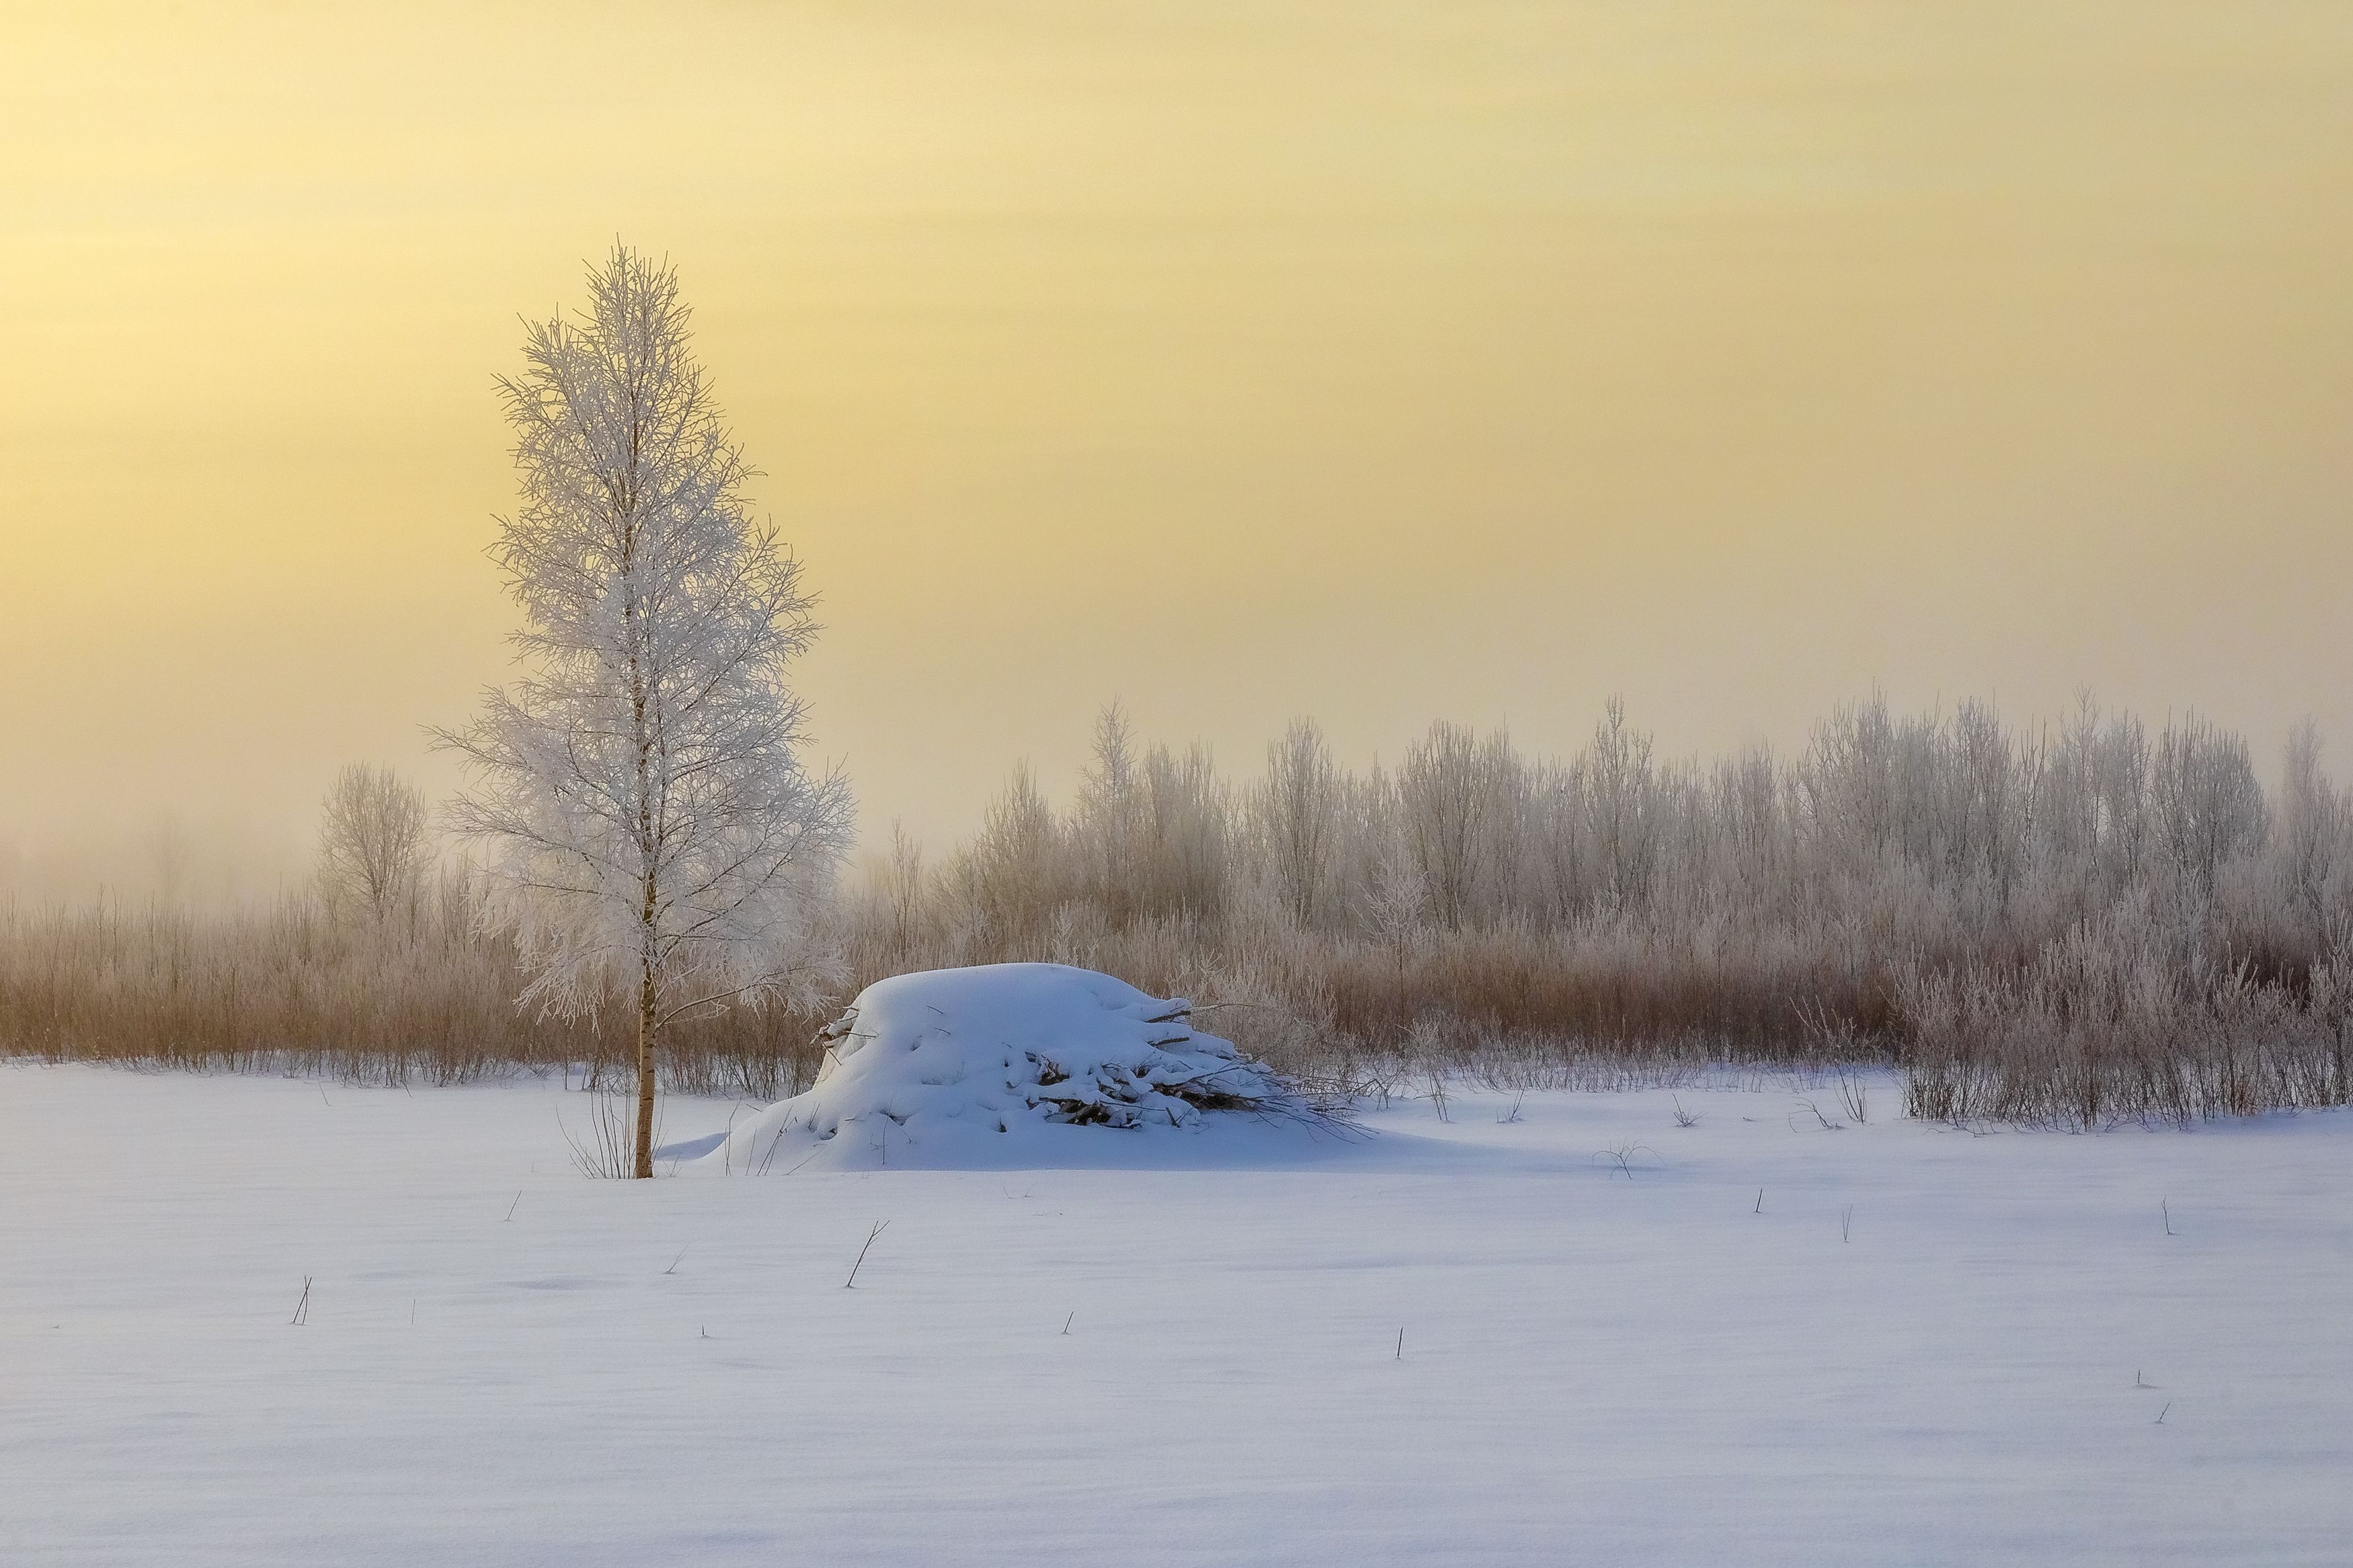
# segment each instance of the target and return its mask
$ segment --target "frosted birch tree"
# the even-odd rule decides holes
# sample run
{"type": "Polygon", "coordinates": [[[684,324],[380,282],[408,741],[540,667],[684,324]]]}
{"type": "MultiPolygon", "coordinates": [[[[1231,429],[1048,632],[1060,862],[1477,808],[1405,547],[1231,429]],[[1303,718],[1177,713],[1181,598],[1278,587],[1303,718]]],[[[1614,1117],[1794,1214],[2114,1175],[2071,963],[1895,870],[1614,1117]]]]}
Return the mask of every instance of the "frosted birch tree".
{"type": "Polygon", "coordinates": [[[805,708],[785,678],[817,630],[798,566],[744,494],[753,476],[690,349],[689,320],[673,269],[619,246],[590,276],[587,310],[528,325],[523,374],[500,380],[522,495],[491,550],[526,622],[513,638],[522,672],[508,688],[491,689],[473,726],[438,737],[470,762],[475,785],[452,805],[451,826],[487,851],[496,910],[517,930],[532,982],[521,1000],[575,1016],[627,996],[637,1020],[633,1176],[650,1176],[657,1048],[663,1028],[691,1011],[806,996],[825,969],[814,948],[813,919],[848,842],[851,807],[844,780],[804,768],[805,708]]]}

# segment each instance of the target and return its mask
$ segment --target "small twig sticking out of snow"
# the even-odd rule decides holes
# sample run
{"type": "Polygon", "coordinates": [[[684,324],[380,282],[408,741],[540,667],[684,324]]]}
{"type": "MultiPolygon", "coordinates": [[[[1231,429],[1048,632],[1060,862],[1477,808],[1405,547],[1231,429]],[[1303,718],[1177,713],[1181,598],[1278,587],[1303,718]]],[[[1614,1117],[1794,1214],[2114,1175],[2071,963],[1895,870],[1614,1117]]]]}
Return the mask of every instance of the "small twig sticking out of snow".
{"type": "Polygon", "coordinates": [[[886,1227],[889,1222],[885,1220],[873,1225],[845,1283],[845,1289],[853,1289],[856,1276],[861,1267],[864,1258],[874,1241],[886,1227]]]}
{"type": "Polygon", "coordinates": [[[1442,1075],[1434,1069],[1430,1076],[1430,1097],[1440,1122],[1451,1122],[1442,1075]]]}
{"type": "Polygon", "coordinates": [[[1514,1102],[1508,1112],[1498,1111],[1496,1121],[1498,1125],[1515,1124],[1522,1121],[1521,1108],[1525,1096],[1525,1091],[1516,1094],[1514,1102]]]}
{"type": "Polygon", "coordinates": [[[412,1298],[412,1309],[410,1323],[412,1327],[416,1325],[417,1309],[417,1299],[412,1298]]]}
{"type": "Polygon", "coordinates": [[[732,1175],[732,1148],[733,1133],[736,1117],[744,1108],[743,1102],[739,1101],[732,1108],[725,1132],[720,1144],[723,1154],[723,1174],[732,1175]]]}
{"type": "Polygon", "coordinates": [[[1761,1215],[1761,1202],[1764,1189],[1760,1186],[1753,1213],[1761,1215]]]}
{"type": "Polygon", "coordinates": [[[1676,1125],[1681,1128],[1693,1128],[1702,1119],[1700,1113],[1691,1112],[1681,1106],[1679,1096],[1673,1096],[1674,1111],[1673,1115],[1676,1125]]]}
{"type": "Polygon", "coordinates": [[[322,1084],[318,1086],[323,1104],[332,1110],[332,1102],[327,1096],[323,1085],[322,1084]]]}
{"type": "Polygon", "coordinates": [[[1611,1162],[1618,1171],[1627,1175],[1630,1182],[1633,1173],[1631,1161],[1636,1152],[1650,1152],[1656,1157],[1656,1152],[1649,1150],[1647,1145],[1636,1143],[1622,1143],[1606,1150],[1597,1151],[1594,1157],[1597,1161],[1606,1159],[1611,1162]]]}
{"type": "Polygon", "coordinates": [[[1398,1336],[1394,1359],[1400,1362],[1402,1358],[1402,1346],[1405,1330],[1401,1326],[1398,1336]]]}
{"type": "Polygon", "coordinates": [[[1065,1328],[1061,1331],[1061,1335],[1065,1337],[1069,1336],[1071,1324],[1074,1321],[1075,1313],[1074,1309],[1066,1319],[1065,1328]]]}
{"type": "MultiPolygon", "coordinates": [[[[789,1176],[814,1160],[822,1150],[822,1146],[813,1149],[793,1166],[788,1168],[784,1174],[789,1176]]],[[[767,1173],[769,1164],[773,1160],[776,1148],[776,1142],[772,1142],[768,1155],[762,1163],[760,1173],[764,1175],[767,1173]]],[[[777,1142],[782,1139],[779,1132],[777,1142]]]]}
{"type": "MultiPolygon", "coordinates": [[[[1797,1100],[1796,1104],[1804,1110],[1814,1115],[1822,1131],[1842,1130],[1844,1123],[1833,1123],[1820,1111],[1814,1100],[1803,1098],[1797,1100]]],[[[1797,1131],[1793,1112],[1790,1118],[1792,1131],[1797,1131]]]]}
{"type": "Polygon", "coordinates": [[[2165,1234],[2170,1237],[2177,1234],[2171,1229],[2169,1216],[2169,1204],[2168,1200],[2161,1199],[2160,1208],[2164,1222],[2165,1234]]]}
{"type": "Polygon", "coordinates": [[[1841,1221],[1841,1243],[1851,1240],[1851,1227],[1854,1206],[1849,1205],[1842,1211],[1841,1221]]]}
{"type": "Polygon", "coordinates": [[[2158,1385],[2151,1384],[2146,1382],[2144,1373],[2140,1368],[2136,1370],[2136,1389],[2156,1389],[2158,1385]]]}
{"type": "Polygon", "coordinates": [[[679,1265],[691,1248],[691,1242],[682,1247],[671,1265],[662,1272],[666,1276],[674,1274],[679,1265]]]}
{"type": "Polygon", "coordinates": [[[519,1205],[522,1191],[519,1190],[507,1214],[502,1220],[502,1223],[507,1223],[512,1221],[515,1210],[519,1205]]]}
{"type": "Polygon", "coordinates": [[[2165,1423],[2166,1415],[2169,1412],[2171,1401],[2168,1403],[2153,1424],[2161,1425],[2165,1423]]]}
{"type": "Polygon", "coordinates": [[[1838,1070],[1838,1085],[1841,1105],[1852,1121],[1858,1124],[1866,1124],[1868,1118],[1868,1080],[1861,1069],[1842,1066],[1838,1070]]]}
{"type": "Polygon", "coordinates": [[[290,1326],[306,1325],[312,1282],[311,1276],[303,1278],[302,1289],[295,1310],[290,1321],[290,1326]]]}

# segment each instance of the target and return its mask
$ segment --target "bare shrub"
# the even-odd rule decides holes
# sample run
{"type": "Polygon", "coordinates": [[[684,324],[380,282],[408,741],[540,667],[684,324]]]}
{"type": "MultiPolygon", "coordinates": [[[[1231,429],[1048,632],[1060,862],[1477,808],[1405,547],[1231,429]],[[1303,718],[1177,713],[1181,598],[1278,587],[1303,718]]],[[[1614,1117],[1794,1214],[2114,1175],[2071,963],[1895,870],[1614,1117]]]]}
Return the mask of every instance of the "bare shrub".
{"type": "Polygon", "coordinates": [[[353,913],[380,923],[402,912],[411,913],[431,856],[427,803],[423,791],[403,780],[389,767],[356,762],[340,771],[322,805],[319,854],[319,883],[331,910],[353,913]]]}

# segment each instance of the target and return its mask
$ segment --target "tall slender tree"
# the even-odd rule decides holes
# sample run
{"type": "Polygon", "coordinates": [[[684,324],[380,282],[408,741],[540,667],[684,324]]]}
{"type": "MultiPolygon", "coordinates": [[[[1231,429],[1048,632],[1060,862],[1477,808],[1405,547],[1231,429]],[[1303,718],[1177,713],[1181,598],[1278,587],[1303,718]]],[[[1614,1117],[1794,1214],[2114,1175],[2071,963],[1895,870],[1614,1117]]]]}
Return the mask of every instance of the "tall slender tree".
{"type": "Polygon", "coordinates": [[[785,678],[817,630],[798,565],[746,501],[749,468],[690,349],[689,317],[672,268],[620,246],[588,277],[589,308],[528,325],[523,374],[501,380],[522,498],[491,551],[526,623],[514,637],[520,677],[490,692],[472,726],[437,737],[470,762],[476,783],[451,808],[451,826],[487,849],[497,911],[517,930],[532,982],[520,1000],[575,1016],[627,996],[637,1016],[636,1111],[631,1174],[650,1176],[657,1051],[663,1028],[688,1012],[805,994],[827,970],[811,925],[849,839],[851,806],[845,781],[804,768],[805,708],[785,678]]]}
{"type": "Polygon", "coordinates": [[[1289,917],[1303,931],[1314,927],[1335,851],[1342,792],[1340,777],[1321,731],[1313,720],[1302,717],[1291,721],[1282,740],[1268,746],[1265,780],[1250,795],[1252,816],[1279,896],[1289,917]]]}

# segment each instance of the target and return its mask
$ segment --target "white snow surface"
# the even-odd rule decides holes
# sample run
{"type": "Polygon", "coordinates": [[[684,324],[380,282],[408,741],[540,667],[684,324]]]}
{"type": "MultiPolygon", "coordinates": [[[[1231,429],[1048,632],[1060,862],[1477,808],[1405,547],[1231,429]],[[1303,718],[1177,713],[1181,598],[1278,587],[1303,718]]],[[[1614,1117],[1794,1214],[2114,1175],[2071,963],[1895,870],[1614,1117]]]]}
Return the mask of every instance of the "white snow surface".
{"type": "MultiPolygon", "coordinates": [[[[925,1170],[882,1168],[618,1184],[576,1175],[557,1118],[578,1129],[589,1105],[551,1081],[422,1089],[0,1065],[0,1561],[10,1567],[347,1564],[2343,1564],[2353,1535],[2352,1118],[2339,1112],[2084,1136],[1904,1122],[1883,1079],[1857,1125],[1824,1084],[1741,1079],[1666,1094],[1484,1094],[1369,1109],[1374,1139],[1229,1168],[925,1170]],[[873,1224],[886,1219],[850,1290],[843,1283],[873,1224]]],[[[667,1130],[687,1137],[747,1116],[723,1101],[669,1100],[667,1130]]]]}
{"type": "Polygon", "coordinates": [[[1111,975],[1057,963],[997,964],[905,973],[870,984],[826,1033],[829,1056],[813,1088],[732,1127],[723,1138],[690,1140],[661,1151],[709,1172],[765,1173],[803,1168],[1029,1168],[1049,1164],[1227,1163],[1285,1159],[1345,1135],[1315,1117],[1282,1079],[1221,1038],[1191,1028],[1189,1002],[1153,996],[1111,975]]]}

